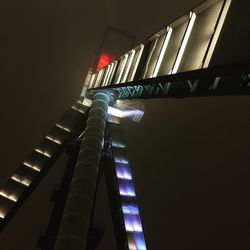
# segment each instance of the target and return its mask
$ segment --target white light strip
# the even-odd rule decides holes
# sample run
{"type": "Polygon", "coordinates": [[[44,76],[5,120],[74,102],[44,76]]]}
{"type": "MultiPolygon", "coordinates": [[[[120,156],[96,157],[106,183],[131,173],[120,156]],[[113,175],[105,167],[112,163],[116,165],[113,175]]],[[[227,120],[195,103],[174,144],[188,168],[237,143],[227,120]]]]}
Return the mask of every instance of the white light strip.
{"type": "Polygon", "coordinates": [[[173,68],[170,74],[174,74],[177,73],[180,63],[182,58],[188,41],[194,24],[196,18],[196,14],[193,12],[191,12],[191,17],[185,34],[179,51],[173,68]]]}
{"type": "Polygon", "coordinates": [[[217,26],[213,36],[212,41],[209,48],[207,55],[205,59],[205,61],[202,67],[203,68],[204,68],[208,67],[214,50],[219,37],[221,31],[225,20],[230,6],[232,1],[233,0],[227,0],[225,3],[223,10],[221,15],[217,26]]]}
{"type": "Polygon", "coordinates": [[[120,73],[116,82],[116,84],[120,83],[123,72],[126,65],[126,63],[128,58],[128,54],[125,54],[123,59],[121,59],[121,64],[120,73]]]}
{"type": "Polygon", "coordinates": [[[56,143],[60,145],[62,143],[60,141],[49,136],[46,136],[47,139],[56,143]]]}
{"type": "Polygon", "coordinates": [[[108,84],[107,82],[108,85],[111,84],[113,79],[115,79],[114,74],[115,74],[118,62],[117,60],[115,61],[114,61],[113,65],[112,70],[109,77],[108,84]]]}
{"type": "Polygon", "coordinates": [[[94,78],[95,80],[96,73],[93,73],[91,77],[90,82],[88,88],[92,88],[95,87],[91,85],[95,85],[93,84],[94,82],[94,78]]]}
{"type": "Polygon", "coordinates": [[[23,179],[23,180],[16,177],[17,176],[12,176],[11,179],[26,186],[29,186],[31,182],[29,180],[25,179],[23,179]]]}
{"type": "Polygon", "coordinates": [[[95,88],[100,86],[100,83],[103,76],[104,70],[105,69],[102,69],[98,71],[97,79],[94,86],[95,88]]]}
{"type": "Polygon", "coordinates": [[[126,80],[130,69],[135,55],[135,50],[131,50],[127,65],[123,78],[121,81],[121,82],[125,82],[126,80]]]}
{"type": "Polygon", "coordinates": [[[155,67],[154,72],[152,77],[156,77],[159,71],[161,65],[167,48],[172,34],[173,29],[171,28],[173,27],[168,27],[167,30],[167,34],[165,38],[164,43],[161,50],[159,57],[157,61],[157,63],[155,67]]]}
{"type": "Polygon", "coordinates": [[[90,85],[90,81],[92,76],[92,72],[93,71],[89,70],[86,78],[84,83],[83,87],[89,87],[90,85]]]}
{"type": "Polygon", "coordinates": [[[17,198],[15,196],[11,195],[7,195],[5,192],[1,191],[0,190],[0,195],[12,201],[17,202],[17,198]]]}
{"type": "Polygon", "coordinates": [[[0,213],[0,218],[3,219],[4,219],[5,215],[1,212],[0,213]]]}
{"type": "Polygon", "coordinates": [[[123,111],[109,106],[108,109],[108,114],[118,117],[123,117],[123,111]]]}
{"type": "Polygon", "coordinates": [[[111,77],[113,73],[113,69],[115,65],[114,61],[113,63],[111,63],[108,76],[106,80],[106,81],[105,85],[109,85],[111,77]]]}
{"type": "Polygon", "coordinates": [[[110,64],[109,66],[108,64],[107,69],[105,73],[105,76],[104,77],[102,86],[105,86],[106,84],[106,83],[110,69],[110,64]]]}
{"type": "Polygon", "coordinates": [[[128,160],[120,158],[115,157],[114,162],[117,163],[128,164],[128,160]]]}
{"type": "Polygon", "coordinates": [[[30,164],[26,162],[23,162],[23,166],[24,165],[38,172],[42,171],[41,170],[41,169],[35,166],[33,166],[30,164]]]}
{"type": "Polygon", "coordinates": [[[159,39],[158,35],[151,43],[149,54],[147,58],[147,60],[145,64],[144,70],[142,78],[143,79],[150,77],[151,76],[147,76],[149,68],[149,66],[150,66],[152,62],[151,61],[153,55],[156,47],[158,43],[159,39]]]}
{"type": "Polygon", "coordinates": [[[113,148],[114,147],[121,148],[125,148],[125,145],[121,143],[113,142],[112,143],[113,148]]]}
{"type": "Polygon", "coordinates": [[[47,152],[45,152],[39,149],[35,149],[35,151],[49,158],[51,158],[51,155],[47,152]]]}
{"type": "Polygon", "coordinates": [[[134,77],[136,73],[137,68],[139,64],[142,54],[142,53],[144,49],[144,45],[142,44],[141,45],[140,43],[139,54],[136,59],[136,62],[133,68],[133,71],[131,75],[130,79],[127,80],[129,81],[133,81],[134,77]]]}
{"type": "Polygon", "coordinates": [[[67,128],[62,126],[63,125],[57,124],[56,125],[56,126],[68,132],[70,132],[72,131],[67,128]]]}
{"type": "MultiPolygon", "coordinates": [[[[113,116],[121,118],[128,117],[138,117],[142,118],[142,117],[144,113],[143,111],[136,109],[126,110],[122,110],[109,106],[108,109],[108,114],[113,116]]],[[[84,101],[84,105],[90,107],[91,107],[92,103],[92,100],[85,98],[84,101]]]]}
{"type": "Polygon", "coordinates": [[[83,110],[79,109],[74,106],[71,107],[71,108],[83,114],[85,113],[83,110]]]}

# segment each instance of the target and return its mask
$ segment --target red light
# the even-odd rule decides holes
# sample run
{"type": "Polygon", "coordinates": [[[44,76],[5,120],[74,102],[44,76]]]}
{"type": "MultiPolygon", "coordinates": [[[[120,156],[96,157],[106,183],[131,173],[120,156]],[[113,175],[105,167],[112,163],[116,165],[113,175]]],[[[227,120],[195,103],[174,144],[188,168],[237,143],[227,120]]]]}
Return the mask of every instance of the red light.
{"type": "Polygon", "coordinates": [[[102,55],[101,53],[97,66],[96,71],[97,71],[101,69],[107,65],[112,61],[112,58],[108,55],[103,53],[102,55]]]}

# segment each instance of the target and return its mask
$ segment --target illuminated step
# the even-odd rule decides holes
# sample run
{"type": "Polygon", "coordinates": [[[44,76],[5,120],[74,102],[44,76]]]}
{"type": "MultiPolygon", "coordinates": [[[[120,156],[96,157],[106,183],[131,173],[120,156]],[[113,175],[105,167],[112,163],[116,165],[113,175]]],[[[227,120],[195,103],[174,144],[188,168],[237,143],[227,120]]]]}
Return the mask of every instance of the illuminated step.
{"type": "Polygon", "coordinates": [[[11,177],[11,179],[17,182],[26,186],[29,186],[31,182],[32,181],[28,181],[30,180],[24,178],[22,179],[21,179],[17,176],[15,175],[11,177]]]}
{"type": "Polygon", "coordinates": [[[35,149],[35,151],[49,158],[51,158],[51,156],[48,152],[40,150],[41,149],[35,149]]]}
{"type": "Polygon", "coordinates": [[[132,204],[123,204],[122,207],[123,214],[130,214],[137,215],[139,214],[139,210],[137,206],[138,205],[132,204]]]}
{"type": "Polygon", "coordinates": [[[128,238],[128,240],[129,250],[145,250],[147,249],[146,246],[144,237],[142,232],[132,232],[134,233],[126,232],[130,234],[128,238]]]}
{"type": "Polygon", "coordinates": [[[59,124],[56,124],[56,126],[68,132],[71,132],[71,130],[59,124]]]}
{"type": "Polygon", "coordinates": [[[4,219],[5,215],[1,212],[0,213],[0,218],[3,219],[4,219]]]}
{"type": "Polygon", "coordinates": [[[123,165],[117,165],[116,168],[116,174],[117,178],[122,179],[128,180],[132,180],[132,175],[129,168],[127,167],[129,166],[123,165]]]}
{"type": "Polygon", "coordinates": [[[77,107],[74,106],[70,107],[74,110],[75,110],[83,114],[86,113],[82,110],[77,108],[77,107]]]}
{"type": "Polygon", "coordinates": [[[127,232],[141,232],[143,231],[142,228],[141,222],[138,215],[126,215],[124,216],[125,228],[127,232]]]}
{"type": "Polygon", "coordinates": [[[125,148],[125,145],[121,143],[112,141],[112,146],[116,148],[125,148]]]}
{"type": "Polygon", "coordinates": [[[0,195],[12,201],[17,202],[17,198],[13,195],[7,195],[4,191],[0,191],[0,195]]]}
{"type": "Polygon", "coordinates": [[[61,143],[62,142],[57,139],[55,139],[49,136],[46,136],[47,139],[56,143],[60,145],[61,143]]]}
{"type": "Polygon", "coordinates": [[[118,157],[114,157],[115,164],[116,163],[128,164],[128,160],[118,157]]]}
{"type": "Polygon", "coordinates": [[[136,196],[134,188],[127,186],[123,186],[119,185],[119,191],[120,195],[125,196],[134,197],[136,196]]]}
{"type": "Polygon", "coordinates": [[[32,165],[26,162],[23,162],[23,166],[24,165],[38,172],[42,171],[41,170],[41,169],[34,165],[32,165]]]}

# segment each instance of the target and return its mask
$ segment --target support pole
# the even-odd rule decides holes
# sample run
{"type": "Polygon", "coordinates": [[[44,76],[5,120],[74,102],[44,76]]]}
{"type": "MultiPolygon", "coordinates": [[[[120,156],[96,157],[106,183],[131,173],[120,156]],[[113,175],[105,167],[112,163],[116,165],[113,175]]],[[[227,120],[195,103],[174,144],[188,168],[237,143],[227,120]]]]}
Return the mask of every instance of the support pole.
{"type": "Polygon", "coordinates": [[[90,110],[85,132],[82,141],[78,157],[70,188],[69,194],[67,200],[58,235],[55,246],[55,250],[81,250],[86,249],[89,226],[96,184],[98,173],[98,168],[100,160],[102,148],[102,144],[104,136],[104,132],[106,124],[106,118],[108,107],[110,100],[110,92],[105,90],[96,92],[94,95],[92,106],[90,110]]]}

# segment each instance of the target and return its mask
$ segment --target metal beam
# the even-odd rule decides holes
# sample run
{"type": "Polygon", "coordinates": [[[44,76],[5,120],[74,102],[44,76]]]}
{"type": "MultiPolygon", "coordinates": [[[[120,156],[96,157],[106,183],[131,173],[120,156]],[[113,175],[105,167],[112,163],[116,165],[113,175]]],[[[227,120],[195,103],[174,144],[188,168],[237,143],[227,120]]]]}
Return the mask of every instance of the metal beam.
{"type": "Polygon", "coordinates": [[[91,89],[87,91],[92,92],[98,89],[107,89],[113,92],[117,99],[137,99],[160,98],[181,98],[188,97],[211,96],[240,95],[250,95],[250,64],[249,64],[233,65],[226,65],[180,73],[141,80],[115,85],[106,86],[101,88],[91,89]]]}

